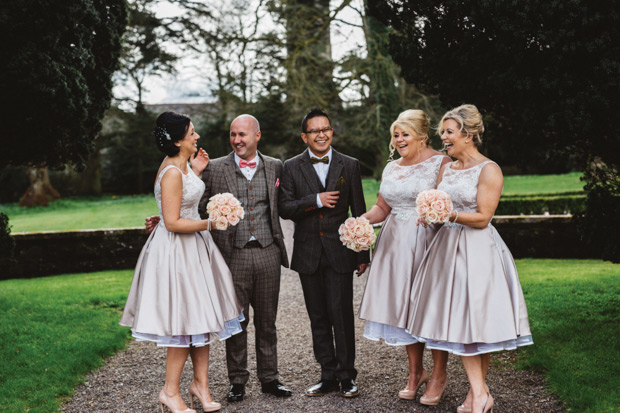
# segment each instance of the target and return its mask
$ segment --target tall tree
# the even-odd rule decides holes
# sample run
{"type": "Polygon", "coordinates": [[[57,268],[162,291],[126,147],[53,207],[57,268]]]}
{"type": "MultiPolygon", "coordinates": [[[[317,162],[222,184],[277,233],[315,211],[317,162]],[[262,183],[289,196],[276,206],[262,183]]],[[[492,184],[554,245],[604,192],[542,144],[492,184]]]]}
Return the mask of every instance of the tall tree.
{"type": "Polygon", "coordinates": [[[620,142],[616,135],[616,99],[620,92],[620,0],[600,1],[543,2],[532,0],[514,2],[443,0],[393,0],[385,2],[374,1],[369,4],[371,14],[393,28],[390,40],[390,51],[406,79],[426,92],[437,93],[447,107],[467,102],[476,103],[492,122],[486,135],[487,150],[523,165],[534,164],[540,169],[551,164],[551,171],[568,163],[570,153],[586,168],[593,168],[598,172],[588,174],[587,234],[606,259],[620,261],[620,246],[606,235],[620,231],[620,182],[618,178],[620,142]]]}
{"type": "MultiPolygon", "coordinates": [[[[37,168],[60,167],[66,164],[82,166],[91,152],[93,139],[101,128],[100,121],[111,100],[111,76],[117,66],[120,49],[120,39],[125,26],[126,13],[124,0],[77,0],[69,2],[59,2],[51,0],[6,0],[0,11],[0,26],[3,42],[3,58],[0,64],[0,103],[3,108],[1,119],[4,148],[0,153],[0,164],[29,165],[37,168]]],[[[32,197],[23,201],[29,204],[47,203],[45,187],[37,184],[36,180],[32,182],[32,197]]],[[[46,177],[46,171],[33,173],[33,177],[46,177]]]]}

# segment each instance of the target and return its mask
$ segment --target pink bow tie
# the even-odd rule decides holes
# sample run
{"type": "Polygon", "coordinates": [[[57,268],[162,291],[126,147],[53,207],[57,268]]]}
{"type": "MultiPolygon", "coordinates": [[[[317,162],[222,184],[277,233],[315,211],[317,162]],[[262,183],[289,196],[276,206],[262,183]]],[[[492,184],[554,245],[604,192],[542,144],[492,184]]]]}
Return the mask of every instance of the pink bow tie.
{"type": "Polygon", "coordinates": [[[241,159],[239,163],[240,168],[248,167],[252,168],[256,168],[257,163],[254,161],[250,162],[244,161],[246,160],[241,159]]]}

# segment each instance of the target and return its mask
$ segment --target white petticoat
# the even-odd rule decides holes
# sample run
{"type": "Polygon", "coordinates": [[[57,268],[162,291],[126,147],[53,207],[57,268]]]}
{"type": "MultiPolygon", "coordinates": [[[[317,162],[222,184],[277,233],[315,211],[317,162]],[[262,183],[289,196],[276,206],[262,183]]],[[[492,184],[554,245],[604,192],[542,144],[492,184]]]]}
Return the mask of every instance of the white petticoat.
{"type": "Polygon", "coordinates": [[[471,343],[467,344],[439,341],[412,336],[420,342],[426,343],[426,348],[429,349],[446,351],[453,354],[461,356],[471,356],[493,352],[507,350],[514,350],[518,347],[532,345],[534,343],[531,335],[517,337],[519,338],[495,343],[471,343]]]}
{"type": "Polygon", "coordinates": [[[398,346],[404,346],[414,344],[420,341],[407,332],[405,328],[400,328],[385,324],[371,321],[366,321],[365,330],[363,334],[365,338],[375,341],[380,341],[382,338],[387,345],[398,346]]]}
{"type": "Polygon", "coordinates": [[[155,342],[160,347],[202,347],[210,344],[216,341],[216,336],[221,342],[242,331],[241,323],[245,320],[243,313],[237,318],[232,320],[225,321],[225,330],[215,334],[211,333],[198,334],[194,335],[158,336],[160,335],[136,332],[132,328],[132,336],[138,341],[146,341],[155,342]]]}

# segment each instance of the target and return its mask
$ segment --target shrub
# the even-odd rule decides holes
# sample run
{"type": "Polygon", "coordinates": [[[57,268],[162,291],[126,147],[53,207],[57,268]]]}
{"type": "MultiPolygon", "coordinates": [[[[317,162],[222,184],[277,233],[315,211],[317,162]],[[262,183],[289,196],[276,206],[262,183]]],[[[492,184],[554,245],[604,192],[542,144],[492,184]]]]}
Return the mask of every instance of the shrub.
{"type": "Polygon", "coordinates": [[[547,213],[554,215],[557,214],[577,214],[585,211],[585,194],[582,192],[574,192],[570,193],[550,194],[523,195],[503,196],[500,200],[498,207],[495,213],[497,215],[541,215],[547,213]]]}
{"type": "Polygon", "coordinates": [[[13,239],[10,235],[10,231],[9,220],[8,216],[0,212],[0,263],[5,263],[13,258],[15,243],[13,239]]]}

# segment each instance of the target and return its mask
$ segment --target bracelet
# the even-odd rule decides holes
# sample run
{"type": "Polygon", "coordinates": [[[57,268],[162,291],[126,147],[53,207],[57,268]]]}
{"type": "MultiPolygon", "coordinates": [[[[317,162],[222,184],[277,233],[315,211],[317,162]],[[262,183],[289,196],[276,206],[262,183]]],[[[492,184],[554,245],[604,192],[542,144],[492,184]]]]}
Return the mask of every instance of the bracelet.
{"type": "Polygon", "coordinates": [[[458,218],[459,213],[456,209],[455,212],[455,217],[453,221],[450,222],[455,223],[456,223],[458,218]]]}
{"type": "Polygon", "coordinates": [[[209,219],[207,219],[208,223],[208,227],[207,230],[210,231],[211,229],[211,220],[209,219]]]}

